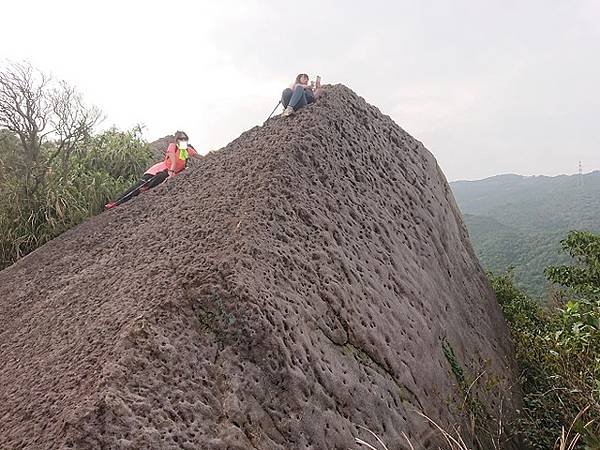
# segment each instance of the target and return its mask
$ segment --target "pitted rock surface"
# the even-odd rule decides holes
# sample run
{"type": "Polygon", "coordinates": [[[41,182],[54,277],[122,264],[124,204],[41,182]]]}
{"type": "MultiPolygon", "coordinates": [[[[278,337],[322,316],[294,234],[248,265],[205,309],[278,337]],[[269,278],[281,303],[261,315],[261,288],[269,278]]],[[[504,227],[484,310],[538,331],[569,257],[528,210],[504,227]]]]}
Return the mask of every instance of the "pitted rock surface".
{"type": "Polygon", "coordinates": [[[166,150],[169,144],[175,142],[175,135],[168,135],[153,141],[150,145],[150,149],[155,159],[158,161],[164,160],[165,156],[166,150]]]}
{"type": "MultiPolygon", "coordinates": [[[[475,374],[482,367],[506,386],[515,386],[516,374],[508,333],[494,296],[472,249],[450,189],[433,156],[389,118],[342,85],[327,87],[323,98],[290,117],[277,117],[247,132],[221,150],[209,154],[189,171],[113,210],[104,213],[67,232],[0,273],[0,448],[55,449],[339,449],[356,448],[357,425],[369,427],[392,449],[408,448],[403,432],[417,448],[434,448],[439,441],[432,426],[415,412],[422,411],[445,427],[457,423],[449,403],[456,395],[457,383],[442,349],[443,340],[452,346],[458,361],[475,374]]],[[[511,417],[518,403],[518,394],[489,390],[487,400],[511,417]]]]}

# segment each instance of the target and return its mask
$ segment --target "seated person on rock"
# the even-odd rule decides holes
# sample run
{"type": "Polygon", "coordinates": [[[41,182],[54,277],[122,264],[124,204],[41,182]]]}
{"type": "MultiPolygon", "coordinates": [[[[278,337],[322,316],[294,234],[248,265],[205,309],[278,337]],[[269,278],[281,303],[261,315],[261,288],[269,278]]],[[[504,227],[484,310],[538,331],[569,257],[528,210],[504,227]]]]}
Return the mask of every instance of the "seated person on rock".
{"type": "Polygon", "coordinates": [[[314,102],[316,97],[320,95],[321,88],[320,81],[321,81],[320,76],[317,76],[316,81],[309,84],[309,78],[307,74],[298,74],[295,81],[289,88],[287,88],[283,91],[281,101],[284,108],[283,116],[288,116],[306,105],[314,102]]]}
{"type": "Polygon", "coordinates": [[[184,170],[186,168],[188,157],[201,158],[197,151],[188,143],[188,137],[186,133],[182,131],[177,131],[175,135],[175,142],[168,145],[164,160],[154,165],[148,169],[137,183],[119,196],[116,200],[105,205],[105,209],[110,209],[123,203],[138,195],[142,192],[155,187],[184,170]]]}

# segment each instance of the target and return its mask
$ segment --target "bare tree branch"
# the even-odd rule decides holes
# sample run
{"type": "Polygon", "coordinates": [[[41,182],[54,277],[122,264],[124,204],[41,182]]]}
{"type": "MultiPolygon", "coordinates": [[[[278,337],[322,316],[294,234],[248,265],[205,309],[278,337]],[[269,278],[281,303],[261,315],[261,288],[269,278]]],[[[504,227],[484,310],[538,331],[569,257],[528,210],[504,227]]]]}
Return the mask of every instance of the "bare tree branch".
{"type": "Polygon", "coordinates": [[[32,164],[38,160],[42,143],[39,135],[46,127],[51,109],[46,97],[46,89],[48,82],[48,77],[31,67],[31,65],[24,63],[10,63],[4,70],[0,71],[0,127],[4,127],[17,134],[23,146],[26,160],[32,164]]]}
{"type": "Polygon", "coordinates": [[[74,88],[64,81],[57,81],[26,63],[7,62],[4,67],[0,67],[0,129],[5,128],[17,135],[23,150],[26,169],[24,175],[27,196],[31,196],[43,181],[49,165],[58,157],[64,172],[67,170],[70,159],[74,151],[88,138],[101,117],[100,111],[96,107],[87,108],[80,95],[74,88]],[[49,156],[46,152],[42,157],[42,150],[46,142],[53,142],[55,149],[49,156]]]}
{"type": "Polygon", "coordinates": [[[80,94],[72,87],[62,80],[58,87],[51,93],[51,98],[53,114],[51,120],[53,131],[57,138],[58,144],[57,154],[61,154],[63,170],[66,170],[66,165],[73,151],[88,138],[93,128],[100,119],[101,115],[100,111],[96,108],[87,108],[83,103],[80,94]]]}

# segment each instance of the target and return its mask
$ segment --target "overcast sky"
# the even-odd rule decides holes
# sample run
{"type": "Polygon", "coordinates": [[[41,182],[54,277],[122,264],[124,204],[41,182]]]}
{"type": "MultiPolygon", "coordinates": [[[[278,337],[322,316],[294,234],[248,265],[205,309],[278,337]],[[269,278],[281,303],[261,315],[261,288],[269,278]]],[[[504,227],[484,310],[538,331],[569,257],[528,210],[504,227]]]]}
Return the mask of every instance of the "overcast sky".
{"type": "Polygon", "coordinates": [[[144,123],[149,141],[180,129],[186,130],[195,146],[207,151],[221,148],[245,130],[264,121],[279,99],[280,92],[300,71],[322,76],[324,82],[343,83],[380,109],[432,151],[449,180],[476,179],[507,172],[525,175],[575,173],[580,159],[585,173],[600,168],[600,0],[538,0],[358,1],[353,0],[301,2],[237,0],[203,1],[34,1],[1,3],[0,59],[24,60],[77,86],[88,102],[100,106],[107,118],[104,124],[125,128],[144,123]]]}

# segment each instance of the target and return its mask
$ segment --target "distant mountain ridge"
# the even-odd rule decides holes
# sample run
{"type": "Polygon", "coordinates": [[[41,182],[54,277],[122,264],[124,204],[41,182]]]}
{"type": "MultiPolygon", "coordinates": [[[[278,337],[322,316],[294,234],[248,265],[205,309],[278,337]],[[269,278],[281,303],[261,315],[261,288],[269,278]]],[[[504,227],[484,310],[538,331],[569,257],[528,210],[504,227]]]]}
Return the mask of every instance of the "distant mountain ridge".
{"type": "Polygon", "coordinates": [[[475,181],[457,181],[449,183],[464,217],[473,244],[481,261],[486,268],[495,271],[503,271],[509,266],[514,266],[517,281],[535,295],[542,296],[545,290],[544,267],[567,260],[566,255],[561,255],[559,241],[571,230],[576,229],[600,232],[600,170],[581,175],[537,176],[523,176],[512,174],[505,174],[475,181]]]}

